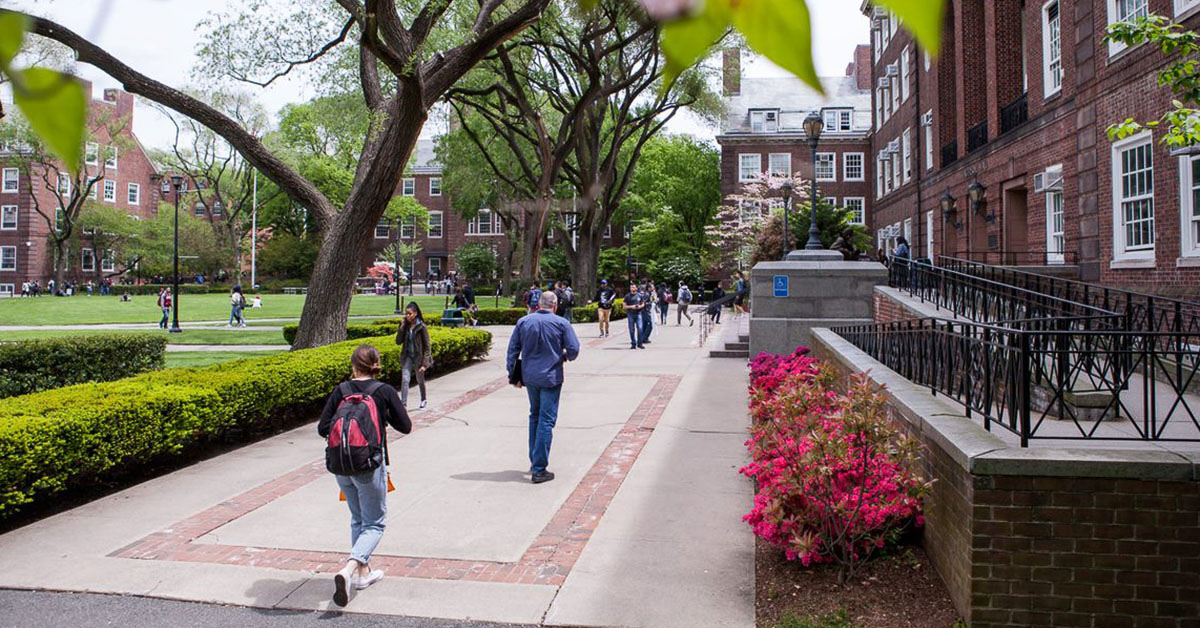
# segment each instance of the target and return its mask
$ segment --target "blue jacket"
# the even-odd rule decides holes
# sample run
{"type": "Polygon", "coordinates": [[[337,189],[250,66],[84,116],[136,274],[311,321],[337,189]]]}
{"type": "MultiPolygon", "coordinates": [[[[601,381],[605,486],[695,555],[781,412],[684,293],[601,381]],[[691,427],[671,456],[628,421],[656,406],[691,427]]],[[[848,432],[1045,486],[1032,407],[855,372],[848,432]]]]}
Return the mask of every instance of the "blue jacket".
{"type": "Polygon", "coordinates": [[[563,362],[576,359],[580,350],[580,343],[571,325],[564,319],[547,310],[540,310],[519,319],[508,344],[506,367],[510,377],[519,356],[522,361],[522,381],[526,386],[555,387],[563,382],[563,362]]]}

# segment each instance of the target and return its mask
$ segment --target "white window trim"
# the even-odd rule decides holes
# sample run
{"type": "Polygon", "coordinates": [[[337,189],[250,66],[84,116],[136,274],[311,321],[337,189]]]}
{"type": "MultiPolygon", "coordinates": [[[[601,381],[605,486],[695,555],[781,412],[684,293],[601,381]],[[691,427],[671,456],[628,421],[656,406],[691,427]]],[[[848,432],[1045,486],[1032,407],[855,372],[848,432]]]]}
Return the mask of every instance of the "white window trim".
{"type": "Polygon", "coordinates": [[[404,178],[402,181],[402,196],[415,196],[416,182],[415,178],[404,178]]]}
{"type": "MultiPolygon", "coordinates": [[[[933,127],[930,125],[924,127],[925,151],[925,172],[933,171],[934,163],[934,151],[932,138],[933,136],[933,127]]],[[[930,118],[932,118],[932,111],[931,109],[925,113],[930,118]]]]}
{"type": "Polygon", "coordinates": [[[753,182],[757,181],[757,177],[762,171],[762,153],[738,153],[738,182],[753,182]],[[743,165],[746,157],[753,157],[755,162],[753,173],[749,175],[745,174],[746,170],[743,165]]]}
{"type": "Polygon", "coordinates": [[[445,229],[444,220],[444,213],[441,211],[429,211],[429,229],[427,230],[427,234],[430,239],[439,239],[443,238],[445,229]],[[436,214],[437,218],[437,231],[436,236],[433,230],[435,224],[433,219],[436,214]]]}
{"type": "Polygon", "coordinates": [[[416,235],[416,221],[415,217],[409,217],[411,218],[400,220],[400,230],[399,234],[401,239],[415,239],[416,235]]]}
{"type": "Polygon", "coordinates": [[[427,276],[433,276],[434,274],[441,276],[444,271],[442,263],[442,258],[436,257],[430,257],[427,261],[427,276]],[[437,271],[434,271],[435,261],[437,267],[437,271]]]}
{"type": "Polygon", "coordinates": [[[16,246],[0,246],[0,271],[7,272],[16,272],[19,261],[17,256],[18,252],[16,246]],[[9,249],[12,253],[12,268],[7,268],[3,266],[4,252],[9,249]]]}
{"type": "Polygon", "coordinates": [[[62,196],[70,198],[72,186],[71,176],[67,173],[60,172],[58,176],[58,181],[57,192],[62,196]]]}
{"type": "Polygon", "coordinates": [[[429,180],[429,196],[441,196],[442,194],[441,187],[442,179],[439,177],[431,177],[429,180]],[[436,191],[434,183],[437,182],[436,191]]]}
{"type": "Polygon", "coordinates": [[[127,183],[127,203],[131,205],[140,205],[140,185],[136,183],[127,183]]]}
{"type": "Polygon", "coordinates": [[[1048,99],[1061,92],[1065,76],[1062,52],[1063,48],[1062,27],[1063,22],[1062,6],[1059,0],[1048,0],[1042,5],[1041,14],[1043,83],[1044,98],[1048,99]],[[1060,80],[1058,86],[1053,86],[1049,55],[1050,45],[1050,32],[1048,14],[1051,5],[1058,5],[1059,16],[1058,20],[1059,62],[1059,74],[1060,80]]]}
{"type": "Polygon", "coordinates": [[[1200,0],[1173,0],[1174,15],[1176,18],[1180,18],[1187,14],[1193,13],[1198,8],[1200,8],[1200,0]]]}
{"type": "Polygon", "coordinates": [[[902,102],[907,101],[911,91],[909,82],[910,78],[910,73],[909,68],[911,61],[911,47],[905,46],[902,50],[900,62],[901,98],[902,102]]]}
{"type": "Polygon", "coordinates": [[[375,226],[374,235],[374,239],[388,239],[390,235],[390,224],[383,220],[382,220],[375,226]],[[381,236],[380,229],[383,228],[383,233],[381,236]]]}
{"type": "Polygon", "coordinates": [[[116,203],[116,181],[109,179],[105,179],[103,182],[103,198],[104,202],[112,203],[116,203]]]}
{"type": "Polygon", "coordinates": [[[96,262],[94,250],[91,248],[82,248],[80,252],[81,254],[81,271],[86,272],[95,272],[96,268],[96,262]]]}
{"type": "MultiPolygon", "coordinates": [[[[1200,262],[1200,231],[1200,220],[1193,222],[1193,210],[1192,185],[1200,182],[1192,180],[1191,156],[1182,156],[1178,158],[1180,178],[1180,224],[1181,228],[1180,239],[1181,245],[1180,258],[1177,264],[1188,265],[1194,265],[1200,262]]],[[[1196,6],[1200,6],[1200,0],[1196,0],[1196,6]]]]}
{"type": "Polygon", "coordinates": [[[850,182],[861,182],[865,181],[865,154],[860,152],[847,152],[843,154],[843,181],[850,182]],[[849,173],[849,156],[858,156],[859,160],[859,167],[860,173],[858,177],[852,177],[849,173]]]}
{"type": "Polygon", "coordinates": [[[15,284],[11,283],[0,284],[0,297],[11,297],[15,296],[15,284]]]}
{"type": "Polygon", "coordinates": [[[792,172],[791,163],[791,153],[770,153],[768,156],[768,169],[770,176],[775,177],[787,178],[791,176],[792,172]],[[786,165],[783,169],[783,174],[777,174],[771,164],[772,160],[777,157],[786,159],[786,165]]]}
{"type": "MultiPolygon", "coordinates": [[[[827,156],[831,158],[831,166],[830,171],[833,175],[831,177],[825,178],[818,176],[816,178],[818,182],[837,182],[837,152],[817,152],[816,156],[818,163],[823,157],[827,156]]],[[[814,175],[817,174],[815,170],[816,164],[814,162],[814,175]]]]}
{"type": "Polygon", "coordinates": [[[2,176],[3,181],[3,185],[1,189],[3,193],[10,194],[19,193],[19,180],[20,172],[18,168],[4,168],[2,176]],[[10,180],[13,188],[9,189],[10,180]]]}
{"type": "MultiPolygon", "coordinates": [[[[1107,25],[1111,25],[1121,21],[1116,18],[1117,8],[1117,0],[1106,0],[1107,7],[1107,11],[1106,15],[1107,25]]],[[[1124,44],[1119,42],[1111,41],[1108,44],[1108,53],[1111,58],[1123,52],[1129,47],[1124,44]]],[[[1147,13],[1150,13],[1149,0],[1145,0],[1147,7],[1147,13]]],[[[1060,30],[1061,28],[1061,20],[1060,22],[1060,30]]]]}
{"type": "Polygon", "coordinates": [[[100,268],[102,272],[110,272],[115,271],[115,252],[111,250],[106,250],[104,255],[100,261],[100,268]]]}
{"type": "MultiPolygon", "coordinates": [[[[1121,174],[1119,166],[1121,152],[1146,143],[1153,148],[1151,131],[1147,130],[1113,143],[1111,147],[1110,175],[1112,179],[1113,259],[1114,267],[1122,267],[1121,262],[1136,262],[1131,267],[1143,267],[1147,261],[1153,267],[1155,255],[1155,248],[1132,251],[1126,250],[1125,237],[1125,224],[1123,220],[1121,204],[1121,174]]],[[[1154,174],[1154,164],[1152,160],[1151,174],[1154,174]]],[[[1157,229],[1157,214],[1155,226],[1157,229]]]]}
{"type": "Polygon", "coordinates": [[[100,148],[98,143],[94,142],[87,142],[85,148],[85,164],[94,166],[99,165],[99,152],[100,148]]]}
{"type": "Polygon", "coordinates": [[[108,147],[110,154],[105,159],[105,168],[115,171],[118,169],[119,158],[118,147],[114,145],[108,147]]]}
{"type": "Polygon", "coordinates": [[[856,201],[859,203],[861,212],[858,220],[854,221],[853,224],[860,225],[866,225],[866,208],[865,197],[845,197],[842,199],[843,203],[843,207],[847,207],[847,204],[852,201],[856,201]]]}
{"type": "Polygon", "coordinates": [[[936,256],[932,253],[935,249],[935,220],[933,211],[927,211],[925,215],[925,246],[924,257],[928,258],[931,264],[935,262],[936,256]]]}
{"type": "Polygon", "coordinates": [[[10,231],[18,229],[19,219],[19,209],[17,205],[4,205],[0,207],[0,230],[10,231]],[[11,226],[4,226],[3,220],[6,213],[11,210],[13,221],[11,226]]]}
{"type": "Polygon", "coordinates": [[[911,127],[905,129],[902,135],[902,167],[903,171],[902,176],[903,183],[908,184],[912,177],[912,136],[911,127]]]}

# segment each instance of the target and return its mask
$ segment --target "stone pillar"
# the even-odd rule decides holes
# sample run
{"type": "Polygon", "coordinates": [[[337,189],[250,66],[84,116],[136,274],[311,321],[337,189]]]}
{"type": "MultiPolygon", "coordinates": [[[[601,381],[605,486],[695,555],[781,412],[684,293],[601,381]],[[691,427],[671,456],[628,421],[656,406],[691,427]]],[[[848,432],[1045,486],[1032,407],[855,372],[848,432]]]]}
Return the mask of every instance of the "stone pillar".
{"type": "Polygon", "coordinates": [[[799,346],[811,346],[810,328],[872,323],[874,286],[887,283],[887,268],[875,261],[843,261],[840,253],[826,250],[802,251],[790,252],[786,261],[761,262],[752,269],[751,280],[750,356],[756,356],[760,352],[789,353],[799,346]],[[786,296],[776,296],[777,277],[787,278],[779,281],[780,287],[786,282],[786,296]]]}

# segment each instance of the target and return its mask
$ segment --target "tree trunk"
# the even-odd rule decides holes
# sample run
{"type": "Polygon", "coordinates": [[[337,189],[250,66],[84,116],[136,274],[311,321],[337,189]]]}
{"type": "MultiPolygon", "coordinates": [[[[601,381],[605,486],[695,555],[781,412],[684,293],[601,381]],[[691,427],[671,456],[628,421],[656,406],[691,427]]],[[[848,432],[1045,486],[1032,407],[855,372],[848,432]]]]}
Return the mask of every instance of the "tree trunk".
{"type": "Polygon", "coordinates": [[[581,230],[578,234],[578,242],[573,251],[570,247],[566,247],[568,263],[571,271],[573,289],[576,295],[576,302],[580,303],[594,295],[597,289],[596,280],[599,253],[602,237],[602,231],[594,233],[581,230]]]}
{"type": "Polygon", "coordinates": [[[521,279],[526,280],[540,279],[540,262],[543,242],[546,231],[551,200],[550,196],[543,196],[531,203],[525,211],[525,224],[522,235],[523,253],[521,279]]]}
{"type": "Polygon", "coordinates": [[[54,276],[56,289],[63,285],[66,275],[66,268],[68,267],[70,259],[70,252],[67,240],[57,240],[54,242],[55,252],[55,261],[54,276]]]}

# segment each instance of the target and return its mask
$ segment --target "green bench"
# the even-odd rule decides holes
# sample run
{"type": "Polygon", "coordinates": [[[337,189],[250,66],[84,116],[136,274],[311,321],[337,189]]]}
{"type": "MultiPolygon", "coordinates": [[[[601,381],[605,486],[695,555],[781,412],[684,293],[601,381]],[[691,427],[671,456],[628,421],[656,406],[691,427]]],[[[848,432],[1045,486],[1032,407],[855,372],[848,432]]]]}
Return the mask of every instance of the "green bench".
{"type": "Polygon", "coordinates": [[[462,311],[456,308],[444,309],[441,320],[441,324],[446,327],[459,327],[465,325],[465,319],[463,316],[462,311]]]}

